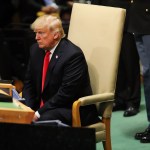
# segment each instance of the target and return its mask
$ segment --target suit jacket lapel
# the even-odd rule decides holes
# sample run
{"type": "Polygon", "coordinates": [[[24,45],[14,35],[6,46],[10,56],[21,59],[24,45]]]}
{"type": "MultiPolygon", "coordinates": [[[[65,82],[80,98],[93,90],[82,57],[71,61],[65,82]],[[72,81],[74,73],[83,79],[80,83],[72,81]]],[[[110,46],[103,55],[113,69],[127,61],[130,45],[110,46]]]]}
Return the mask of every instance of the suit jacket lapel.
{"type": "Polygon", "coordinates": [[[53,69],[57,62],[60,58],[62,54],[62,51],[60,47],[60,43],[55,50],[49,64],[48,69],[46,76],[44,87],[43,91],[45,89],[51,77],[51,72],[52,74],[53,69]]]}

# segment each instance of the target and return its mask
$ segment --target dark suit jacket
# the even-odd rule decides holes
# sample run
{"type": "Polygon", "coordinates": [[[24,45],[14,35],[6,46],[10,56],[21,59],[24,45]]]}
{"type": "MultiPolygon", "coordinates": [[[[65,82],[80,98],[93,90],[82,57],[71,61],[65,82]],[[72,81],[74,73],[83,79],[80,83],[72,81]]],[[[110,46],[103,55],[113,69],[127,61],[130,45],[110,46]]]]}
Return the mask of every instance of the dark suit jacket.
{"type": "Polygon", "coordinates": [[[150,0],[133,0],[133,3],[131,4],[130,11],[130,16],[129,25],[128,29],[130,33],[131,32],[139,34],[150,34],[150,0]]]}
{"type": "MultiPolygon", "coordinates": [[[[26,100],[26,105],[27,105],[33,109],[38,111],[41,114],[49,110],[57,108],[72,108],[72,105],[74,101],[83,96],[91,95],[92,93],[88,71],[88,69],[86,61],[83,53],[80,48],[75,45],[68,40],[66,39],[62,39],[55,50],[53,55],[50,61],[46,78],[44,89],[42,93],[41,92],[41,85],[42,71],[43,61],[45,53],[43,49],[39,49],[38,45],[36,44],[35,44],[31,47],[30,60],[26,77],[25,84],[24,82],[23,96],[26,100]],[[41,99],[43,99],[43,100],[45,104],[42,108],[39,108],[41,99]]],[[[96,112],[96,108],[92,106],[89,113],[93,112],[92,111],[96,112]]]]}

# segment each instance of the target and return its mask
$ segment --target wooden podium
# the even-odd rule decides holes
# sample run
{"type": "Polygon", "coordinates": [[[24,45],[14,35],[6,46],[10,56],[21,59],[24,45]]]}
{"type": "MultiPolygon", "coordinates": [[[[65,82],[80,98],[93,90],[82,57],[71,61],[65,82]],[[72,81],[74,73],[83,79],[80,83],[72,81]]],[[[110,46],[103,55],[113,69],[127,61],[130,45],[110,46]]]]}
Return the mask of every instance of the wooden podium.
{"type": "MultiPolygon", "coordinates": [[[[13,123],[29,124],[33,121],[32,120],[34,114],[34,111],[30,108],[26,106],[19,101],[15,99],[14,98],[12,102],[1,102],[0,100],[0,122],[13,123]]],[[[14,88],[14,86],[10,84],[6,84],[0,83],[0,93],[7,95],[13,96],[12,95],[12,88],[14,88]],[[7,90],[8,92],[8,93],[6,92],[7,90]]]]}
{"type": "Polygon", "coordinates": [[[0,102],[0,122],[14,123],[29,124],[32,122],[33,114],[34,116],[34,111],[20,102],[14,99],[13,98],[13,103],[9,102],[0,102]]]}

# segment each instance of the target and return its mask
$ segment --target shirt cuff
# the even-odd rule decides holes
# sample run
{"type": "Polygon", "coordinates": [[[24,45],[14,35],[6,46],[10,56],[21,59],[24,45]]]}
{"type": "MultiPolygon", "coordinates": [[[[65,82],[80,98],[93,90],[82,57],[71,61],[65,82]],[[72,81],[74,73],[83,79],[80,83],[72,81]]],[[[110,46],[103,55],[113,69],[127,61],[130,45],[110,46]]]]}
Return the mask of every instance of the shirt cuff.
{"type": "Polygon", "coordinates": [[[38,111],[36,111],[35,114],[37,117],[38,118],[40,118],[40,115],[38,111]]]}

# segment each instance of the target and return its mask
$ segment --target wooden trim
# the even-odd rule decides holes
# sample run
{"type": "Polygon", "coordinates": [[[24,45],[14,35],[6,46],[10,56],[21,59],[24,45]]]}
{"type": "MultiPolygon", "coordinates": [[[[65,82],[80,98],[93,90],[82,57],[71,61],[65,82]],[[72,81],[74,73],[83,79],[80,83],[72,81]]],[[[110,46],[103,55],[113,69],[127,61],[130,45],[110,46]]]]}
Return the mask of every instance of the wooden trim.
{"type": "Polygon", "coordinates": [[[82,103],[78,100],[74,102],[72,108],[72,127],[81,127],[80,113],[79,109],[81,104],[82,103]]]}
{"type": "Polygon", "coordinates": [[[22,109],[18,109],[4,108],[0,108],[0,122],[14,123],[29,124],[31,123],[34,115],[34,111],[30,108],[26,106],[17,100],[13,100],[13,103],[17,106],[21,108],[22,109]]]}
{"type": "Polygon", "coordinates": [[[106,141],[103,141],[103,144],[104,150],[112,150],[111,142],[110,131],[110,123],[111,119],[109,118],[103,118],[102,121],[105,125],[106,131],[106,141]]]}

